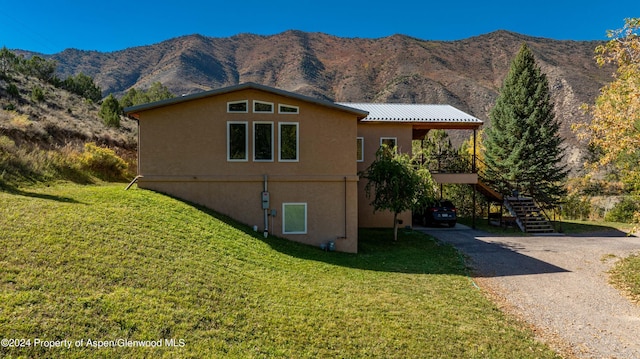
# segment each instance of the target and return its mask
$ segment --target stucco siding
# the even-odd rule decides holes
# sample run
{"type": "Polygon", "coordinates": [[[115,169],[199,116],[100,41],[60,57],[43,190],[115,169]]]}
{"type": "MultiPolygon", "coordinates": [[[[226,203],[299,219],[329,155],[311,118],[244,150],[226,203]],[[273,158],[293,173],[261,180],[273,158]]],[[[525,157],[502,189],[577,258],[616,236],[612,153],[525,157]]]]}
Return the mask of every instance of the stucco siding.
{"type": "MultiPolygon", "coordinates": [[[[408,123],[360,123],[358,126],[358,137],[363,137],[364,141],[364,162],[358,162],[358,172],[365,171],[375,159],[375,155],[380,146],[380,139],[386,137],[396,137],[398,149],[402,152],[411,153],[412,145],[412,124],[408,123]]],[[[393,227],[393,214],[388,211],[379,211],[374,213],[373,208],[370,204],[373,198],[367,198],[365,190],[366,180],[361,178],[359,185],[359,195],[358,200],[360,204],[359,209],[358,221],[360,226],[365,228],[388,227],[393,227]]],[[[400,213],[398,217],[402,222],[401,226],[412,226],[411,211],[400,213]]]]}
{"type": "Polygon", "coordinates": [[[239,92],[182,103],[170,107],[151,110],[140,114],[139,120],[141,136],[139,153],[141,166],[140,171],[142,175],[188,175],[261,174],[268,172],[283,174],[320,174],[327,175],[356,174],[356,168],[354,140],[356,136],[356,118],[352,115],[313,104],[307,104],[253,90],[239,92]],[[247,121],[251,135],[254,121],[274,122],[275,139],[274,148],[274,162],[252,162],[253,148],[253,137],[249,136],[248,162],[227,162],[227,121],[247,121]],[[280,114],[226,113],[226,102],[249,99],[249,105],[255,99],[262,101],[272,102],[276,105],[282,103],[300,107],[300,114],[280,114]],[[299,162],[278,162],[278,124],[282,122],[299,122],[299,162]]]}
{"type": "MultiPolygon", "coordinates": [[[[269,229],[269,233],[295,241],[316,246],[329,241],[335,241],[337,251],[357,253],[357,183],[354,175],[346,178],[324,178],[320,180],[309,178],[303,181],[292,178],[267,178],[267,187],[270,194],[270,203],[266,225],[269,229]],[[282,203],[305,203],[307,207],[307,234],[285,234],[283,230],[282,203]],[[276,210],[273,217],[272,210],[276,210]]],[[[200,180],[154,177],[148,179],[142,178],[139,183],[140,187],[162,192],[212,209],[251,227],[256,226],[261,234],[265,228],[264,211],[262,207],[261,196],[264,186],[264,180],[258,177],[241,181],[215,180],[200,180]]]]}
{"type": "Polygon", "coordinates": [[[168,106],[149,109],[138,113],[140,133],[139,154],[139,186],[168,194],[212,209],[250,226],[257,226],[262,233],[265,226],[261,198],[265,175],[270,196],[269,215],[275,209],[275,216],[268,216],[269,233],[314,246],[329,241],[335,241],[337,251],[357,252],[358,206],[358,190],[355,140],[357,133],[357,118],[355,114],[257,89],[244,90],[172,104],[168,106]],[[282,227],[282,203],[305,203],[307,211],[306,234],[285,234],[282,227]],[[228,160],[228,122],[247,123],[247,160],[238,162],[228,160]],[[273,160],[266,162],[254,161],[254,125],[256,123],[273,123],[273,160]],[[297,123],[298,135],[298,161],[288,162],[279,160],[279,123],[297,123]],[[250,108],[247,113],[228,113],[226,103],[246,100],[250,108]],[[274,113],[253,113],[252,106],[254,100],[273,103],[274,113]],[[299,107],[299,114],[278,114],[278,104],[299,107]]]}

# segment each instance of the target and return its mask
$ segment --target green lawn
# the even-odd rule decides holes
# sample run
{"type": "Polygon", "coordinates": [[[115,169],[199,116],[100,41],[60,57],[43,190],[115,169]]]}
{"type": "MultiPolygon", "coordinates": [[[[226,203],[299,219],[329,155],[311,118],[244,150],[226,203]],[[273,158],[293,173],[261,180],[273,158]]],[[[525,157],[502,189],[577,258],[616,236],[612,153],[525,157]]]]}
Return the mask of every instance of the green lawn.
{"type": "Polygon", "coordinates": [[[634,302],[640,305],[640,253],[638,253],[622,259],[621,259],[610,272],[611,278],[611,282],[634,302]]]}
{"type": "Polygon", "coordinates": [[[414,232],[402,232],[399,244],[390,242],[391,231],[365,230],[360,233],[361,246],[359,255],[328,252],[276,238],[264,239],[247,228],[211,212],[154,192],[137,189],[123,191],[124,185],[85,186],[64,184],[0,192],[0,337],[31,340],[29,346],[18,348],[0,345],[0,357],[85,357],[304,358],[548,358],[556,356],[549,348],[534,341],[531,333],[499,310],[474,285],[454,248],[440,245],[427,236],[414,232]],[[175,340],[176,346],[124,347],[119,339],[137,341],[175,340]],[[69,340],[72,348],[45,348],[34,340],[69,340]],[[110,348],[87,347],[88,341],[110,348]]]}
{"type": "MultiPolygon", "coordinates": [[[[552,225],[558,232],[566,234],[582,234],[592,232],[599,232],[616,230],[627,233],[633,230],[636,225],[634,224],[614,222],[573,220],[563,220],[561,221],[552,221],[552,225]]],[[[489,224],[486,218],[476,218],[476,229],[499,235],[514,236],[524,236],[528,234],[522,232],[517,226],[504,228],[499,226],[489,224]]],[[[459,222],[472,227],[472,218],[460,217],[459,222]]]]}

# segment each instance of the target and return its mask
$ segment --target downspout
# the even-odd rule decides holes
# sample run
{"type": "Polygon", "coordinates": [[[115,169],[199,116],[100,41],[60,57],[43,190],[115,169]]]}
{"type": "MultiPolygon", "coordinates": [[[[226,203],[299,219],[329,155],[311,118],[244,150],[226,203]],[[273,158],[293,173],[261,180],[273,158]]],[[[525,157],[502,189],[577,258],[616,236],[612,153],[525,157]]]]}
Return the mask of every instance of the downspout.
{"type": "Polygon", "coordinates": [[[347,194],[347,178],[345,175],[344,180],[344,237],[342,238],[347,238],[347,231],[348,227],[347,220],[347,199],[348,201],[347,194]]]}
{"type": "MultiPolygon", "coordinates": [[[[263,234],[265,238],[267,237],[269,232],[268,217],[268,208],[263,208],[264,214],[264,232],[263,234]]],[[[264,192],[268,192],[267,181],[268,179],[266,173],[264,176],[264,183],[263,188],[264,192]]],[[[262,205],[264,206],[262,207],[268,207],[266,206],[262,205]]]]}
{"type": "Polygon", "coordinates": [[[132,116],[127,115],[127,117],[136,121],[138,129],[137,138],[137,161],[136,165],[137,169],[137,174],[135,178],[131,181],[125,189],[125,190],[129,190],[139,179],[143,177],[140,173],[140,143],[141,145],[140,138],[140,126],[139,119],[136,118],[132,116]]]}

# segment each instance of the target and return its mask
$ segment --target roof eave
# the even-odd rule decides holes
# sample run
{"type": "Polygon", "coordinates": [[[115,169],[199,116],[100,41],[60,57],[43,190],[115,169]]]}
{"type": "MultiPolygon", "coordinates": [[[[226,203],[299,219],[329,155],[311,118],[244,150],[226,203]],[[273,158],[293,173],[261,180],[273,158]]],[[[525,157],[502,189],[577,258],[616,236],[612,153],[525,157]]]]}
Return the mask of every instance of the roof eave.
{"type": "Polygon", "coordinates": [[[138,113],[158,108],[201,99],[218,95],[250,89],[254,89],[272,93],[282,96],[327,107],[351,113],[357,116],[359,121],[369,115],[370,112],[318,99],[279,89],[251,82],[241,84],[202,92],[189,95],[185,95],[155,102],[128,107],[124,108],[124,114],[138,118],[140,114],[138,113]]]}

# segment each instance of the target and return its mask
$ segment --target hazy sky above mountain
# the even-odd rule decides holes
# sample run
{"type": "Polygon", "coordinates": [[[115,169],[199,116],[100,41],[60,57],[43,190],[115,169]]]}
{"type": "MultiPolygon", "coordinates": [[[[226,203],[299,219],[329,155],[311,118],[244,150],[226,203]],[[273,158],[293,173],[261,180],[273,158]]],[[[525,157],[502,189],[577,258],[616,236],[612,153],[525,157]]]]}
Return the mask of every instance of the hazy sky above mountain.
{"type": "Polygon", "coordinates": [[[532,36],[563,40],[606,40],[606,30],[624,27],[624,18],[640,16],[640,0],[625,0],[614,3],[588,0],[577,2],[540,0],[529,5],[519,5],[514,1],[420,1],[416,0],[376,1],[335,1],[278,0],[266,1],[247,0],[242,2],[222,1],[198,1],[134,0],[90,1],[82,0],[50,1],[34,0],[28,1],[0,0],[0,46],[52,54],[70,47],[85,50],[111,51],[151,44],[182,35],[197,34],[214,37],[227,37],[242,33],[270,35],[289,30],[320,32],[342,37],[377,38],[398,34],[403,34],[425,40],[458,40],[499,30],[506,30],[532,36]]]}

